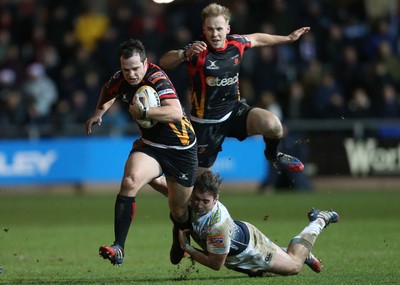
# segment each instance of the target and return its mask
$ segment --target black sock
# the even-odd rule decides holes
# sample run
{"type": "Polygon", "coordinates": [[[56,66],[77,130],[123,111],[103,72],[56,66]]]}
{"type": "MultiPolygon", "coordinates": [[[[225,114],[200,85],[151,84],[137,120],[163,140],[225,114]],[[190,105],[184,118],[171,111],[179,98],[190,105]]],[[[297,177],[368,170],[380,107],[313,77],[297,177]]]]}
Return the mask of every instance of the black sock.
{"type": "Polygon", "coordinates": [[[264,142],[266,143],[266,147],[264,153],[267,160],[273,160],[277,158],[278,148],[280,141],[280,139],[271,139],[264,137],[264,142]]]}
{"type": "Polygon", "coordinates": [[[117,195],[115,206],[114,228],[115,238],[115,243],[119,244],[124,249],[125,242],[131,223],[134,219],[136,211],[136,206],[135,197],[129,197],[117,195]]]}

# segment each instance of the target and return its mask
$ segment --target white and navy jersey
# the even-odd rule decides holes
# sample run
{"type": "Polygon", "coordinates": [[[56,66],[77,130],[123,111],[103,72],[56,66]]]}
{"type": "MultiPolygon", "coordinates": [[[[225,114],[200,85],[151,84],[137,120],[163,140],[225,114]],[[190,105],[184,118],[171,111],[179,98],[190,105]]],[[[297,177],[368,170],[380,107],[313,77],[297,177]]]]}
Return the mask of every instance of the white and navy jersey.
{"type": "Polygon", "coordinates": [[[231,217],[228,211],[224,205],[218,201],[210,213],[199,217],[192,211],[192,224],[193,228],[191,236],[203,250],[216,254],[228,254],[225,262],[225,266],[230,269],[240,268],[245,269],[252,269],[269,270],[273,265],[278,247],[254,226],[246,222],[234,221],[231,217]]]}
{"type": "Polygon", "coordinates": [[[198,217],[192,210],[192,222],[193,230],[192,237],[199,245],[204,250],[216,254],[220,254],[237,255],[247,248],[249,240],[249,233],[244,223],[232,219],[228,211],[224,205],[218,201],[211,211],[205,215],[198,217]]]}

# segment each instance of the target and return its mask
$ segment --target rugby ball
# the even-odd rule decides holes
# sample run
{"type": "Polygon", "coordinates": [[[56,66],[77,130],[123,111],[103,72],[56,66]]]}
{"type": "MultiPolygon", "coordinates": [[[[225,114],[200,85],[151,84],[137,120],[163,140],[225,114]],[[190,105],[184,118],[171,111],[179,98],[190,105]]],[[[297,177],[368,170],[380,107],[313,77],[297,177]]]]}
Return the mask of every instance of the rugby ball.
{"type": "MultiPolygon", "coordinates": [[[[160,99],[157,92],[151,86],[145,85],[139,88],[134,96],[138,96],[139,101],[144,105],[142,106],[149,108],[160,107],[160,99]]],[[[150,119],[144,119],[142,120],[136,120],[141,127],[146,128],[150,128],[154,126],[157,122],[156,120],[150,119]]]]}

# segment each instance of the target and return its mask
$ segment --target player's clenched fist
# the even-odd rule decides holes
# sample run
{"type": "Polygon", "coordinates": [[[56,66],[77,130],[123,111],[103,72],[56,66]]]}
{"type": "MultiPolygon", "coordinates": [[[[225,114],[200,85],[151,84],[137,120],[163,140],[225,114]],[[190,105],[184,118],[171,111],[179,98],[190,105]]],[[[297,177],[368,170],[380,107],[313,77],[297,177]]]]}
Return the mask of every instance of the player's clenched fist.
{"type": "Polygon", "coordinates": [[[141,101],[139,99],[137,95],[136,94],[133,101],[129,106],[129,112],[134,119],[145,119],[145,108],[141,101]]]}

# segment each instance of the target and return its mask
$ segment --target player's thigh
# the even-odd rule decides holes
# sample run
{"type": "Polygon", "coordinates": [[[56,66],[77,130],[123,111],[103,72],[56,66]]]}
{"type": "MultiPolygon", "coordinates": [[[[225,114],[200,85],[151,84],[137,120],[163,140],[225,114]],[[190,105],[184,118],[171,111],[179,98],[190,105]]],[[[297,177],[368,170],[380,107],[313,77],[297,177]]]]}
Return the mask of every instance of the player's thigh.
{"type": "Polygon", "coordinates": [[[249,136],[256,135],[260,135],[258,134],[265,135],[271,137],[281,137],[283,132],[281,123],[279,119],[276,115],[269,111],[264,109],[258,108],[253,108],[249,113],[247,119],[247,131],[249,136]]]}
{"type": "Polygon", "coordinates": [[[177,212],[178,215],[181,215],[185,213],[189,202],[193,187],[192,186],[190,187],[184,186],[180,184],[171,176],[167,176],[168,192],[168,200],[171,211],[177,212]]]}
{"type": "Polygon", "coordinates": [[[134,187],[139,189],[154,179],[158,177],[162,174],[162,170],[160,165],[156,159],[149,155],[140,151],[136,151],[131,153],[128,158],[125,164],[124,173],[124,180],[131,181],[134,185],[134,187]]]}
{"type": "Polygon", "coordinates": [[[295,271],[298,266],[297,262],[296,261],[293,257],[276,245],[274,245],[276,248],[275,256],[274,257],[272,266],[269,271],[275,273],[285,275],[290,275],[295,271]]]}

